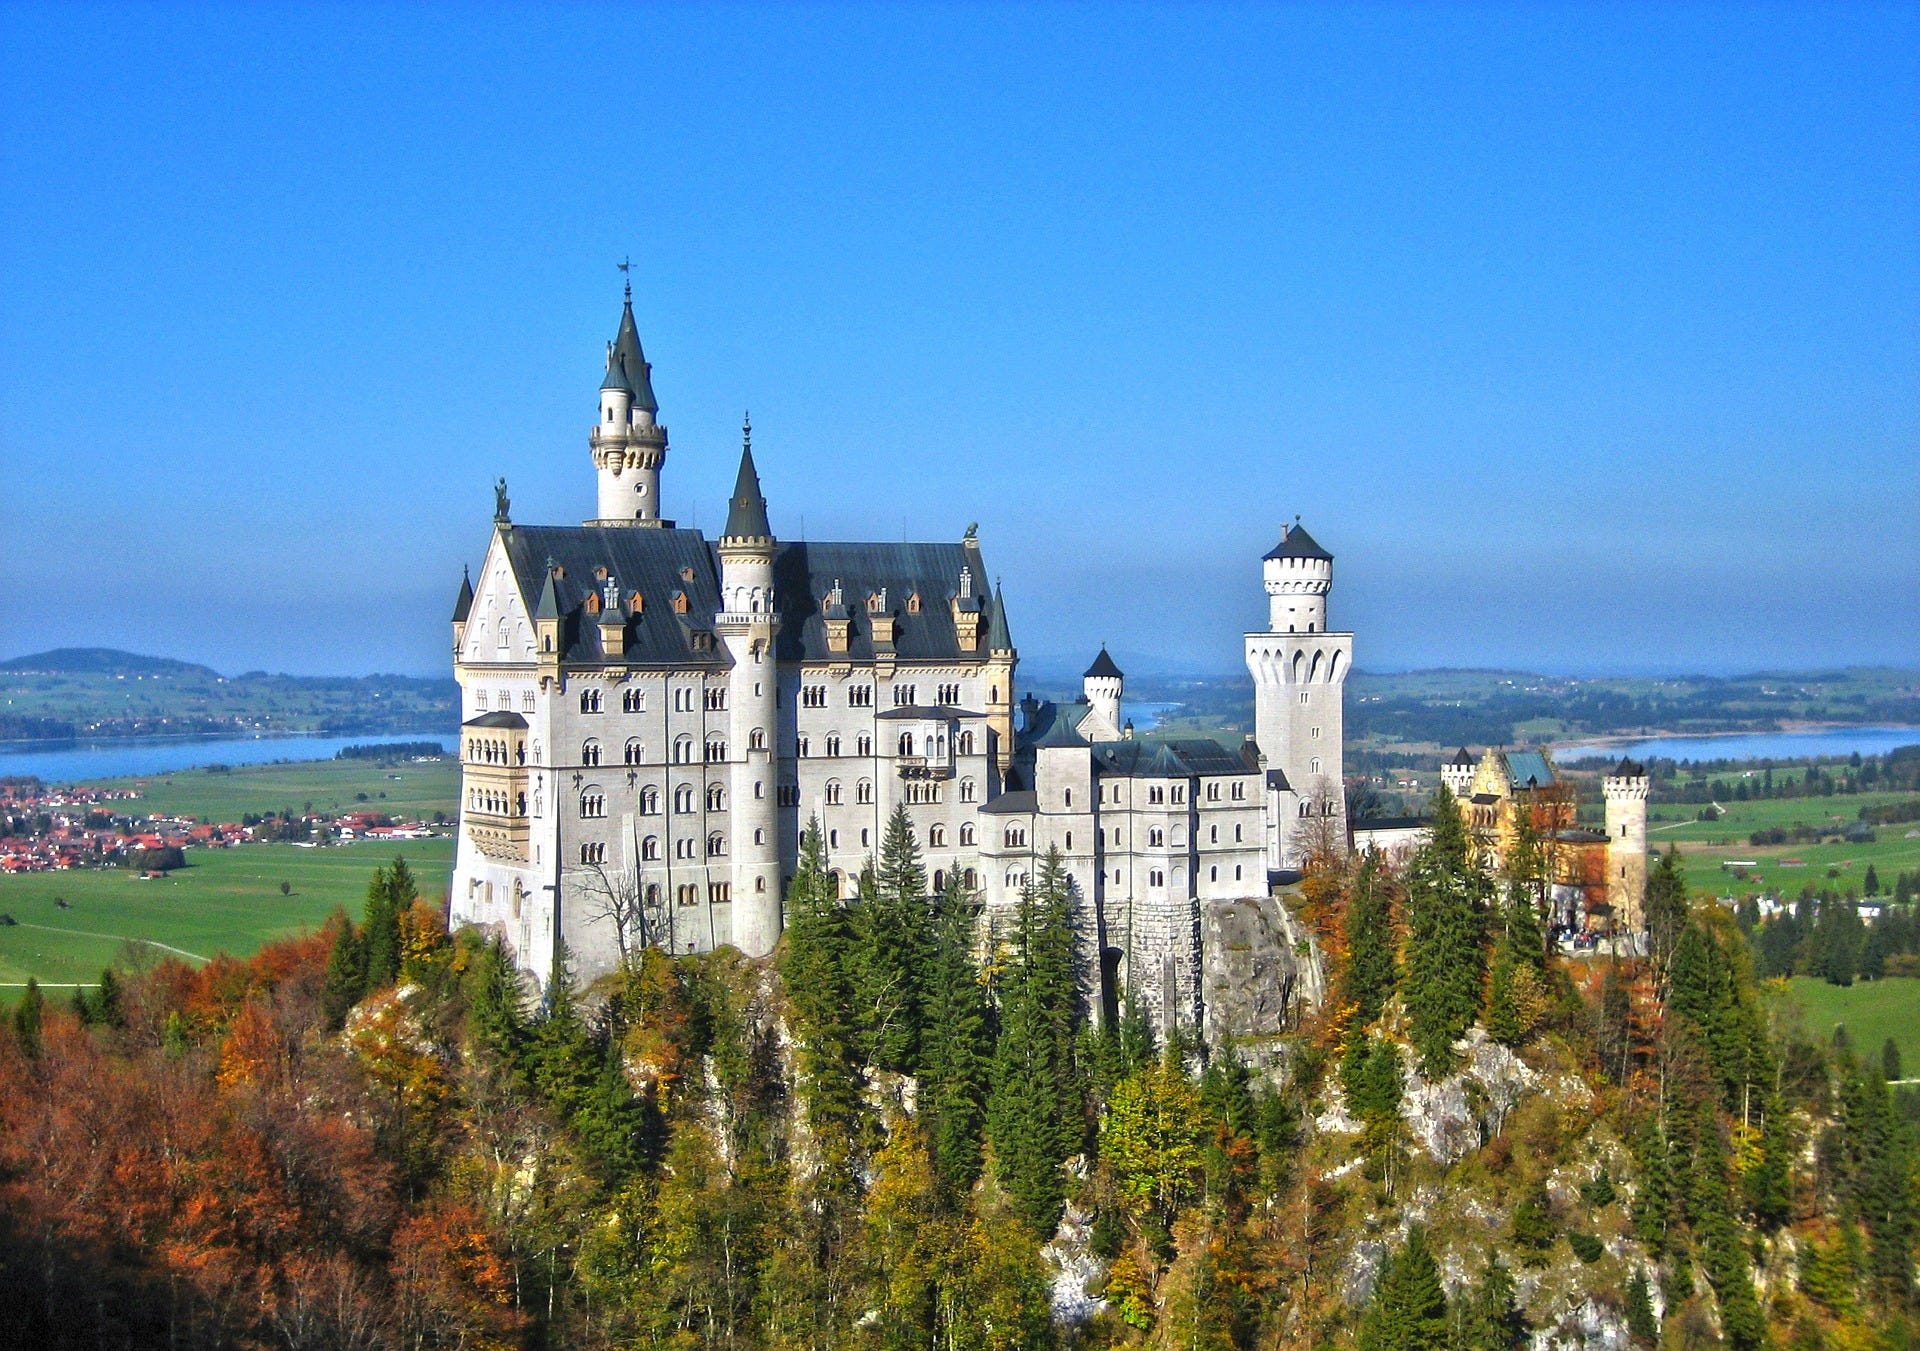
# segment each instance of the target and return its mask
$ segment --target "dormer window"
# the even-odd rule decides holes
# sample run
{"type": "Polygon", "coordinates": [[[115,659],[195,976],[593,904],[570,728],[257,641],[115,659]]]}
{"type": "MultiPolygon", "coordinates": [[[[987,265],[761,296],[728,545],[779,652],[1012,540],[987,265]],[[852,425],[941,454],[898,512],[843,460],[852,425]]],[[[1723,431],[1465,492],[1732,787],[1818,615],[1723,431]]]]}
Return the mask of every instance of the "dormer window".
{"type": "Polygon", "coordinates": [[[909,595],[906,605],[906,609],[909,614],[916,614],[920,612],[920,598],[918,593],[914,592],[909,595]]]}

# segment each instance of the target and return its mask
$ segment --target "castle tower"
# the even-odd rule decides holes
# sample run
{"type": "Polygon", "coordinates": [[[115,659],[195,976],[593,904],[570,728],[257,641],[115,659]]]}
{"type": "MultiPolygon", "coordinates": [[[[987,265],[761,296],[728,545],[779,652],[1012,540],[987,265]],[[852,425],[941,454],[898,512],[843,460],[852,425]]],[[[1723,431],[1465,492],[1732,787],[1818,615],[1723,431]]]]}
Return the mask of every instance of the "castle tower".
{"type": "Polygon", "coordinates": [[[1454,798],[1463,800],[1469,796],[1476,769],[1476,761],[1467,748],[1463,747],[1440,769],[1442,781],[1454,798]]]}
{"type": "Polygon", "coordinates": [[[1110,740],[1120,737],[1119,711],[1124,688],[1123,674],[1103,645],[1098,656],[1083,676],[1083,693],[1092,714],[1093,724],[1085,729],[1093,739],[1110,740]]]}
{"type": "Polygon", "coordinates": [[[588,439],[597,474],[598,518],[588,524],[604,526],[671,526],[660,517],[659,476],[667,451],[667,429],[655,421],[658,408],[650,382],[650,367],[641,348],[632,311],[629,283],[616,339],[609,345],[606,371],[600,391],[599,417],[588,439]]]}
{"type": "Polygon", "coordinates": [[[718,543],[722,608],[715,618],[715,632],[733,660],[728,685],[729,789],[732,932],[734,945],[751,958],[772,952],[782,927],[774,751],[778,743],[777,677],[774,644],[780,622],[775,608],[773,567],[776,548],[752,455],[749,424],[743,427],[743,452],[724,532],[718,543]]]}
{"type": "Polygon", "coordinates": [[[1645,929],[1644,902],[1647,873],[1646,821],[1650,781],[1644,766],[1624,757],[1602,780],[1607,838],[1608,901],[1612,911],[1615,931],[1636,934],[1645,929]]]}
{"type": "Polygon", "coordinates": [[[1343,690],[1352,656],[1352,634],[1327,631],[1326,599],[1331,588],[1333,558],[1296,522],[1263,560],[1263,581],[1269,601],[1269,630],[1245,635],[1246,660],[1256,688],[1256,740],[1269,771],[1268,868],[1296,867],[1301,863],[1303,831],[1309,817],[1334,817],[1343,836],[1346,828],[1343,774],[1343,690]],[[1285,777],[1284,791],[1270,773],[1277,769],[1285,777]]]}
{"type": "Polygon", "coordinates": [[[1014,745],[1014,735],[1012,719],[1014,676],[1018,659],[1006,617],[1006,608],[1001,587],[996,583],[989,616],[987,644],[989,656],[987,668],[989,690],[987,702],[988,724],[995,739],[995,769],[1003,784],[1011,767],[1014,745]]]}

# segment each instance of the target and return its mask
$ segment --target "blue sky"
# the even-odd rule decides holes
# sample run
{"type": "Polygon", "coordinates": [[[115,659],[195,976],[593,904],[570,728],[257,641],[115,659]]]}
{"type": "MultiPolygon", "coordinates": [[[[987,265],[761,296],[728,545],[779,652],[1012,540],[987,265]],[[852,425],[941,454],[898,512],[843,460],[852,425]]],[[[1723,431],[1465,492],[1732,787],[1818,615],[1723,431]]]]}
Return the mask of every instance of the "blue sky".
{"type": "Polygon", "coordinates": [[[1597,7],[323,6],[0,7],[0,655],[84,642],[294,672],[444,671],[451,594],[486,542],[496,473],[524,522],[582,520],[594,509],[586,440],[626,255],[672,451],[662,486],[669,515],[713,529],[732,479],[746,406],[777,531],[816,538],[954,538],[975,519],[1032,664],[1075,666],[1104,639],[1131,670],[1234,670],[1241,631],[1262,621],[1257,559],[1296,513],[1338,557],[1332,620],[1355,629],[1360,666],[1503,665],[1582,673],[1920,662],[1920,16],[1915,8],[1606,5],[1597,7]]]}

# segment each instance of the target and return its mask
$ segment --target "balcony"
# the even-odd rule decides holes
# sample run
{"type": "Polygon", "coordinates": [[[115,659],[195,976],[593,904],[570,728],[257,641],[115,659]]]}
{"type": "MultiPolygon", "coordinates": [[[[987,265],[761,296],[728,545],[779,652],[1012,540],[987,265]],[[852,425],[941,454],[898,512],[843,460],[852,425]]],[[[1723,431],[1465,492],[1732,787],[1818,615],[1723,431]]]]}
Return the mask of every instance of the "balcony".
{"type": "Polygon", "coordinates": [[[525,862],[529,860],[530,823],[527,817],[468,810],[463,819],[468,836],[482,855],[491,859],[512,862],[525,862]]]}
{"type": "Polygon", "coordinates": [[[896,756],[895,763],[900,777],[904,780],[947,780],[953,777],[954,771],[950,763],[942,761],[931,761],[925,756],[896,756]]]}

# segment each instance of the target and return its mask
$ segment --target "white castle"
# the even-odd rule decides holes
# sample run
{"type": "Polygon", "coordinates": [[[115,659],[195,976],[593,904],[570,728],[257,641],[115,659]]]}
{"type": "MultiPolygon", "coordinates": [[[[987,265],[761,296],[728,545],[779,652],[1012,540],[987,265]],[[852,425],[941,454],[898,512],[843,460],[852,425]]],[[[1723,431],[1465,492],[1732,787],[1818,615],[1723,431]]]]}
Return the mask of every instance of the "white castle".
{"type": "Polygon", "coordinates": [[[450,917],[500,933],[524,969],[545,980],[562,941],[576,976],[588,980],[646,944],[683,954],[729,944],[756,958],[774,950],[804,826],[817,819],[837,885],[851,896],[897,805],[905,805],[934,888],[956,879],[978,894],[990,924],[1010,911],[1047,850],[1058,847],[1077,892],[1084,938],[1098,953],[1096,1010],[1131,998],[1165,1025],[1202,1020],[1202,916],[1209,905],[1267,898],[1273,880],[1331,827],[1345,840],[1341,706],[1353,635],[1327,630],[1333,559],[1296,523],[1263,561],[1269,628],[1244,640],[1256,690],[1257,732],[1240,745],[1136,735],[1123,713],[1124,675],[1104,649],[1086,673],[1078,702],[1016,700],[1017,647],[972,527],[955,543],[784,542],[773,531],[746,430],[726,525],[717,541],[661,517],[661,473],[669,448],[627,294],[588,441],[598,480],[598,516],[577,527],[516,525],[501,483],[493,531],[476,578],[463,579],[453,619],[454,673],[461,689],[463,785],[450,917]]]}

